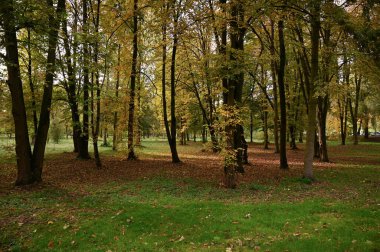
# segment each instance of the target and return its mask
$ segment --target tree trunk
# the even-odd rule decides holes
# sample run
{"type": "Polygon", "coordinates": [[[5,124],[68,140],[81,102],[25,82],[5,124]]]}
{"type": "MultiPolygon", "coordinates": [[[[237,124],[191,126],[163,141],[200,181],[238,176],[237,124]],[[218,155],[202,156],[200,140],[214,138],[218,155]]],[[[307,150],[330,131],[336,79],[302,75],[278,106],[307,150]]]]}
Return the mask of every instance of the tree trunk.
{"type": "MultiPolygon", "coordinates": [[[[167,41],[167,23],[165,19],[162,28],[162,36],[163,34],[162,43],[163,43],[162,48],[162,92],[163,112],[164,122],[166,133],[172,156],[172,163],[176,163],[180,162],[177,151],[176,146],[176,122],[173,123],[173,119],[175,120],[175,107],[173,107],[171,111],[171,115],[173,116],[173,110],[174,112],[174,116],[171,123],[171,128],[169,128],[169,124],[167,115],[166,94],[166,69],[167,47],[166,45],[167,41]],[[174,131],[174,136],[173,134],[174,131]]],[[[172,70],[175,70],[175,66],[173,64],[173,58],[175,64],[175,55],[177,43],[177,37],[175,34],[175,40],[173,44],[172,64],[171,69],[171,75],[174,75],[171,78],[171,104],[175,106],[175,90],[172,89],[175,88],[175,72],[172,70]]],[[[164,9],[166,13],[169,9],[169,5],[165,3],[164,9]]]]}
{"type": "MultiPolygon", "coordinates": [[[[99,43],[97,39],[94,44],[94,63],[96,68],[94,73],[95,77],[95,84],[96,94],[94,94],[94,83],[92,78],[91,93],[91,112],[92,110],[91,117],[91,127],[93,144],[95,164],[96,163],[96,168],[100,169],[102,165],[101,163],[100,156],[98,148],[98,140],[100,128],[100,98],[101,92],[100,87],[98,59],[99,53],[99,43]],[[94,98],[96,101],[96,111],[94,104],[94,98]],[[94,117],[95,114],[95,119],[94,117]]],[[[95,33],[97,34],[99,30],[100,6],[100,0],[97,0],[97,10],[95,20],[94,19],[95,33]]]]}
{"type": "Polygon", "coordinates": [[[277,83],[276,72],[277,66],[275,59],[274,60],[275,54],[275,49],[274,38],[275,40],[274,23],[272,19],[271,22],[271,43],[270,52],[272,57],[271,58],[271,72],[273,84],[273,94],[274,100],[273,104],[274,114],[274,135],[275,153],[280,153],[279,138],[278,132],[279,134],[278,125],[278,120],[279,122],[278,113],[278,100],[277,83]]]}
{"type": "Polygon", "coordinates": [[[202,143],[206,143],[207,142],[206,131],[206,127],[204,126],[202,126],[202,143]]]}
{"type": "Polygon", "coordinates": [[[178,41],[178,30],[177,32],[179,15],[175,10],[175,6],[173,6],[174,11],[173,16],[173,24],[174,28],[173,33],[173,42],[172,49],[171,66],[170,70],[171,104],[171,123],[170,127],[171,137],[171,141],[170,146],[172,154],[172,162],[175,163],[179,163],[180,161],[179,157],[178,156],[176,144],[176,138],[177,134],[176,129],[177,125],[176,118],[176,101],[175,103],[176,95],[176,61],[178,41]]]}
{"type": "Polygon", "coordinates": [[[367,114],[365,115],[364,124],[364,137],[365,139],[369,139],[369,115],[367,114]]]}
{"type": "Polygon", "coordinates": [[[33,183],[35,179],[32,172],[32,155],[28,132],[27,119],[23,91],[18,54],[18,44],[17,40],[14,13],[13,1],[6,1],[0,8],[1,13],[3,16],[4,38],[6,53],[6,63],[8,79],[7,83],[10,90],[12,101],[12,111],[15,128],[15,133],[17,165],[17,178],[15,184],[18,185],[24,185],[33,183]]]}
{"type": "Polygon", "coordinates": [[[142,60],[140,56],[140,59],[138,63],[138,72],[139,74],[137,76],[137,108],[135,113],[137,114],[137,118],[135,121],[136,126],[134,127],[138,130],[137,131],[135,139],[135,145],[137,146],[141,146],[142,129],[141,124],[141,118],[140,114],[141,110],[141,75],[140,73],[142,72],[141,68],[141,64],[142,60]]]}
{"type": "MultiPolygon", "coordinates": [[[[88,150],[89,130],[89,72],[89,62],[88,58],[89,52],[87,39],[85,39],[83,43],[83,129],[80,136],[78,158],[83,159],[89,159],[90,157],[88,150]]],[[[87,12],[87,0],[83,0],[83,31],[84,35],[88,35],[87,12]]]]}
{"type": "Polygon", "coordinates": [[[32,64],[31,45],[31,38],[30,29],[28,26],[27,31],[27,39],[28,43],[27,44],[28,64],[28,75],[29,85],[31,93],[32,104],[33,118],[33,128],[34,130],[32,138],[32,142],[34,145],[36,135],[37,133],[38,121],[37,116],[36,101],[34,87],[33,79],[32,74],[32,64]]]}
{"type": "Polygon", "coordinates": [[[136,82],[137,68],[138,46],[138,0],[134,0],[133,23],[133,43],[132,62],[131,77],[130,90],[130,94],[129,96],[130,100],[129,104],[128,135],[128,160],[136,160],[137,158],[134,151],[134,131],[135,97],[135,90],[136,82]]]}
{"type": "Polygon", "coordinates": [[[315,89],[318,82],[319,77],[318,72],[319,66],[318,62],[319,54],[319,46],[320,18],[320,0],[313,2],[312,6],[311,21],[311,62],[310,81],[310,85],[308,95],[308,99],[309,103],[308,108],[308,120],[307,129],[306,144],[306,148],[304,156],[304,177],[310,179],[314,180],[313,169],[314,144],[315,140],[316,116],[317,102],[315,96],[315,89]]]}
{"type": "Polygon", "coordinates": [[[265,110],[263,114],[264,123],[263,129],[264,133],[264,149],[269,149],[269,144],[268,127],[268,111],[265,110]]]}
{"type": "Polygon", "coordinates": [[[358,77],[356,73],[355,76],[355,91],[354,108],[353,106],[351,98],[349,96],[349,102],[348,102],[350,110],[350,112],[352,123],[352,129],[354,141],[354,143],[352,144],[357,145],[358,143],[358,133],[357,135],[358,127],[358,112],[359,102],[361,87],[362,76],[360,74],[358,77]]]}
{"type": "MultiPolygon", "coordinates": [[[[117,150],[117,143],[118,139],[117,135],[118,133],[118,113],[116,108],[114,112],[113,125],[113,143],[112,148],[114,151],[117,150]]],[[[116,100],[118,99],[119,95],[120,77],[120,57],[121,47],[119,43],[118,48],[117,70],[116,77],[116,81],[115,94],[116,100]]]]}
{"type": "Polygon", "coordinates": [[[326,126],[327,115],[328,103],[329,98],[324,96],[323,100],[320,96],[318,99],[318,134],[319,140],[318,138],[319,146],[319,155],[320,161],[325,162],[329,162],[327,147],[326,126]]]}
{"type": "Polygon", "coordinates": [[[283,28],[284,30],[284,24],[281,19],[278,23],[279,34],[280,54],[280,62],[278,72],[279,96],[280,94],[280,111],[281,115],[280,134],[280,169],[288,169],[288,165],[286,153],[286,134],[287,124],[286,120],[287,114],[286,116],[285,85],[284,81],[285,73],[286,55],[283,28]]]}
{"type": "MultiPolygon", "coordinates": [[[[59,0],[57,5],[56,16],[55,18],[53,14],[49,14],[48,49],[47,61],[46,70],[44,90],[43,95],[40,112],[40,115],[36,139],[33,151],[32,162],[33,174],[36,181],[42,181],[42,176],[43,162],[45,151],[46,144],[50,122],[50,115],[53,87],[54,76],[56,57],[56,49],[58,41],[58,33],[65,8],[65,0],[59,0]]],[[[53,7],[53,1],[49,0],[48,2],[51,7],[53,7]]]]}
{"type": "Polygon", "coordinates": [[[318,142],[319,137],[316,129],[315,133],[314,142],[314,157],[316,158],[320,158],[320,153],[319,144],[319,140],[318,142]]]}
{"type": "MultiPolygon", "coordinates": [[[[227,88],[223,90],[224,96],[228,100],[224,104],[229,116],[226,119],[225,133],[226,139],[226,145],[225,149],[226,153],[224,164],[224,183],[227,188],[235,188],[237,184],[237,179],[236,172],[244,172],[243,164],[243,153],[242,149],[243,145],[244,137],[243,127],[237,121],[239,115],[237,114],[241,105],[242,99],[242,91],[244,79],[244,74],[241,67],[236,67],[241,71],[237,71],[233,75],[229,77],[227,88]]],[[[232,2],[231,7],[230,34],[231,48],[236,51],[244,51],[244,42],[245,30],[239,24],[244,23],[244,10],[241,2],[232,2]]],[[[241,58],[235,53],[230,54],[230,61],[239,65],[243,63],[241,58]]]]}
{"type": "MultiPolygon", "coordinates": [[[[65,85],[65,90],[67,94],[69,106],[71,111],[72,124],[73,132],[73,136],[74,152],[81,156],[86,156],[86,153],[78,153],[81,149],[80,146],[82,145],[81,140],[82,131],[81,127],[78,104],[76,90],[77,92],[76,82],[75,71],[71,60],[72,56],[69,44],[69,37],[67,29],[67,21],[66,17],[63,21],[62,29],[64,34],[63,38],[65,53],[65,58],[67,67],[68,83],[66,87],[65,85]]],[[[76,31],[76,24],[75,23],[74,27],[76,31]]],[[[72,49],[75,50],[75,48],[72,49]]],[[[87,155],[88,157],[88,152],[87,155]]]]}
{"type": "Polygon", "coordinates": [[[254,111],[250,110],[250,143],[253,143],[253,112],[254,111]]]}

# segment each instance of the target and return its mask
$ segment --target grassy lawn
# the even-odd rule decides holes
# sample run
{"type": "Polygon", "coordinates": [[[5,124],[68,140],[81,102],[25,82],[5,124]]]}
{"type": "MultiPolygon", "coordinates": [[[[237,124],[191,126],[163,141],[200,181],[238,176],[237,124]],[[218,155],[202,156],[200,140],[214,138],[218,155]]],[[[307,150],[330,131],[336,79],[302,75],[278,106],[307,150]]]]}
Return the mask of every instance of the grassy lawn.
{"type": "MultiPolygon", "coordinates": [[[[326,165],[318,164],[316,170],[317,184],[302,179],[296,161],[301,152],[288,157],[295,162],[289,167],[296,172],[285,174],[279,179],[245,179],[235,191],[219,187],[219,181],[198,178],[186,175],[181,176],[164,173],[145,174],[131,179],[129,171],[119,177],[101,177],[107,173],[111,173],[111,167],[97,172],[98,180],[82,180],[77,183],[71,183],[77,174],[72,174],[68,182],[56,183],[49,174],[43,184],[25,188],[13,188],[5,181],[0,190],[0,251],[196,251],[378,251],[380,247],[380,185],[379,164],[380,143],[343,147],[337,145],[330,148],[330,156],[333,163],[326,165]],[[351,162],[350,158],[358,157],[360,162],[351,162]]],[[[145,142],[139,150],[141,161],[137,161],[135,170],[141,166],[154,171],[159,168],[154,165],[160,157],[169,168],[169,149],[165,141],[145,142]],[[151,168],[148,163],[145,159],[153,159],[151,168]]],[[[211,153],[201,151],[203,145],[191,143],[187,146],[179,146],[179,152],[185,161],[181,166],[173,168],[184,173],[189,165],[189,171],[198,169],[191,159],[199,159],[199,165],[212,166],[216,157],[211,153]]],[[[255,145],[250,155],[253,167],[247,169],[246,174],[256,172],[271,153],[261,153],[261,146],[255,145]]],[[[49,144],[47,163],[61,159],[61,151],[70,151],[71,145],[65,141],[60,147],[56,146],[54,151],[49,144]]],[[[14,163],[2,161],[0,172],[5,178],[14,176],[14,163]]],[[[107,157],[106,163],[123,158],[124,153],[112,153],[110,148],[102,148],[103,157],[107,157]]],[[[48,165],[47,174],[60,166],[48,165]]],[[[270,164],[267,169],[277,170],[277,164],[270,164]]],[[[265,170],[260,170],[259,177],[265,177],[265,170]]],[[[202,172],[210,171],[210,176],[216,172],[211,168],[202,172]]]]}

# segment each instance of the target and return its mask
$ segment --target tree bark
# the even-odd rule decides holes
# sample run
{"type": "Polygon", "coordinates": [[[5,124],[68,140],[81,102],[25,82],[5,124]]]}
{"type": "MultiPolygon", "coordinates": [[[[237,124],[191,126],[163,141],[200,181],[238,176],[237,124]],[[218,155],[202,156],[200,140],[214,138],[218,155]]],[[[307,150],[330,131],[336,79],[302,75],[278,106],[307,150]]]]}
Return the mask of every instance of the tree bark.
{"type": "Polygon", "coordinates": [[[315,89],[319,79],[318,70],[319,66],[318,61],[319,56],[320,20],[320,0],[313,2],[312,6],[311,21],[311,60],[310,83],[308,95],[308,99],[309,103],[308,108],[308,121],[307,128],[306,145],[305,143],[306,148],[304,156],[304,177],[310,179],[314,180],[313,169],[314,143],[315,139],[316,117],[317,102],[314,95],[315,89]]]}
{"type": "Polygon", "coordinates": [[[177,134],[176,129],[177,125],[176,118],[176,101],[175,103],[176,95],[176,80],[175,76],[176,70],[176,60],[178,41],[178,15],[175,10],[175,4],[173,7],[174,11],[173,16],[173,21],[174,29],[173,34],[172,55],[171,60],[170,77],[171,105],[171,119],[170,130],[171,138],[170,145],[172,156],[172,162],[175,163],[179,163],[180,161],[179,157],[178,156],[176,144],[176,138],[177,134]]]}
{"type": "Polygon", "coordinates": [[[355,89],[354,106],[353,106],[351,97],[348,98],[348,101],[352,123],[352,131],[354,140],[353,144],[356,145],[358,144],[358,115],[359,101],[361,88],[362,76],[360,75],[355,74],[355,81],[354,79],[355,85],[355,89]]]}
{"type": "MultiPolygon", "coordinates": [[[[99,75],[98,56],[99,58],[99,43],[97,38],[94,44],[94,53],[95,73],[94,71],[95,77],[95,86],[92,81],[91,90],[91,112],[92,110],[91,117],[91,127],[93,144],[95,164],[98,169],[102,168],[98,146],[98,139],[100,128],[100,97],[101,93],[99,75]],[[94,104],[94,98],[96,101],[96,111],[94,104]],[[94,85],[96,90],[96,96],[94,93],[94,85]],[[95,119],[94,117],[95,114],[95,119]]],[[[95,34],[98,34],[99,30],[100,6],[100,0],[97,0],[97,9],[96,16],[94,22],[95,30],[95,34]]]]}
{"type": "MultiPolygon", "coordinates": [[[[176,135],[173,135],[169,125],[167,113],[166,96],[166,71],[167,49],[167,22],[165,17],[164,19],[162,29],[162,36],[163,34],[162,41],[162,96],[163,112],[164,124],[166,133],[172,156],[172,163],[176,163],[180,162],[176,148],[176,135]],[[174,141],[174,146],[173,144],[174,141]]],[[[164,8],[164,12],[168,12],[169,6],[165,1],[164,8]]],[[[171,88],[173,84],[175,89],[175,74],[172,70],[173,78],[173,83],[171,83],[171,88]]],[[[175,96],[175,90],[171,90],[171,96],[175,96]]],[[[172,48],[174,52],[176,48],[176,43],[172,43],[175,47],[172,48]]],[[[175,104],[175,100],[170,101],[175,104]]],[[[174,54],[174,62],[175,60],[175,53],[174,54]]],[[[172,122],[171,123],[172,125],[176,125],[172,122]]],[[[173,108],[174,112],[175,114],[175,108],[173,108]]],[[[175,128],[174,126],[174,134],[175,132],[175,128]]],[[[172,59],[173,62],[173,56],[172,59]]],[[[170,69],[173,70],[173,68],[170,69]]],[[[175,66],[174,69],[175,71],[175,66]]]]}
{"type": "Polygon", "coordinates": [[[276,73],[277,65],[275,59],[274,60],[275,54],[275,46],[274,41],[275,37],[274,24],[273,20],[271,20],[271,39],[270,37],[271,43],[270,47],[271,59],[271,64],[270,62],[271,67],[271,71],[273,86],[273,96],[274,100],[273,104],[274,114],[274,135],[275,153],[280,153],[279,138],[278,132],[279,134],[278,125],[278,120],[279,122],[278,113],[278,101],[277,80],[276,73]]]}
{"type": "MultiPolygon", "coordinates": [[[[245,139],[242,125],[237,122],[239,115],[237,114],[242,101],[242,91],[244,79],[244,74],[241,70],[236,72],[231,76],[229,77],[227,85],[228,88],[223,90],[224,92],[224,97],[228,99],[224,104],[228,115],[226,118],[225,134],[226,138],[226,148],[225,146],[226,153],[224,165],[224,183],[227,188],[235,188],[237,184],[237,177],[236,172],[244,173],[243,162],[243,152],[242,150],[245,139]]],[[[233,1],[231,4],[230,36],[231,48],[236,51],[230,54],[230,62],[238,65],[242,64],[243,59],[239,57],[237,51],[244,51],[244,43],[245,29],[240,26],[244,21],[244,12],[242,3],[239,1],[233,1]]],[[[239,67],[238,69],[243,69],[239,67]]]]}
{"type": "MultiPolygon", "coordinates": [[[[120,77],[120,59],[121,47],[119,43],[118,47],[117,58],[117,70],[116,77],[115,96],[116,100],[118,100],[119,95],[120,77]]],[[[112,148],[114,151],[117,150],[118,132],[118,113],[116,108],[114,112],[113,125],[113,143],[112,148]]]]}
{"type": "Polygon", "coordinates": [[[134,0],[133,9],[133,45],[132,60],[131,79],[130,88],[129,99],[128,133],[128,156],[127,160],[136,160],[137,157],[134,151],[134,126],[135,104],[135,92],[136,82],[137,68],[138,46],[138,0],[134,0]]]}
{"type": "Polygon", "coordinates": [[[288,169],[288,165],[286,153],[286,138],[287,126],[286,117],[287,117],[286,113],[285,86],[284,79],[285,75],[286,53],[285,49],[284,32],[283,33],[284,27],[284,23],[282,19],[278,23],[279,42],[280,48],[280,62],[278,72],[279,95],[280,97],[280,112],[281,116],[280,133],[280,169],[288,169]]]}
{"type": "Polygon", "coordinates": [[[326,97],[319,97],[318,100],[318,134],[319,140],[318,138],[319,144],[319,155],[320,161],[325,162],[329,162],[327,147],[327,143],[326,128],[327,115],[329,99],[328,95],[324,96],[326,97]]]}
{"type": "Polygon", "coordinates": [[[17,40],[14,13],[13,1],[6,1],[0,8],[3,18],[4,38],[6,53],[6,64],[8,76],[8,80],[7,83],[10,90],[12,101],[12,112],[14,121],[15,129],[16,152],[17,162],[17,178],[15,184],[17,185],[24,185],[33,183],[35,179],[32,172],[32,155],[28,132],[26,112],[23,91],[22,82],[20,74],[20,68],[18,56],[18,44],[17,40]]]}
{"type": "MultiPolygon", "coordinates": [[[[42,181],[42,176],[43,162],[45,151],[46,144],[50,122],[50,115],[53,87],[56,57],[56,49],[58,41],[58,33],[65,8],[65,0],[59,0],[57,5],[57,9],[55,15],[49,14],[48,48],[47,62],[46,69],[45,82],[43,96],[41,105],[39,122],[38,127],[35,144],[33,149],[32,164],[34,176],[36,181],[42,181]]],[[[49,6],[53,7],[53,0],[47,0],[49,6]]]]}
{"type": "Polygon", "coordinates": [[[32,138],[32,142],[34,145],[35,138],[37,133],[38,123],[37,115],[36,102],[33,79],[32,72],[32,63],[31,44],[31,32],[29,26],[27,29],[27,39],[28,43],[27,44],[28,64],[27,69],[28,67],[28,75],[29,85],[31,93],[32,104],[33,120],[33,128],[34,130],[32,138]]]}
{"type": "MultiPolygon", "coordinates": [[[[62,27],[63,33],[63,38],[65,53],[65,57],[67,68],[67,80],[68,84],[65,87],[65,89],[68,99],[69,106],[71,111],[72,124],[73,130],[73,136],[74,152],[78,153],[78,156],[88,156],[88,153],[79,153],[80,150],[83,150],[79,147],[83,144],[80,142],[84,139],[81,137],[82,133],[82,128],[79,115],[78,101],[77,96],[77,92],[76,94],[77,89],[74,64],[71,60],[72,56],[69,44],[69,37],[67,29],[67,18],[64,18],[62,27]]],[[[77,29],[76,17],[74,23],[73,34],[77,29]]],[[[74,55],[76,50],[76,43],[74,42],[73,47],[74,55]]]]}
{"type": "MultiPolygon", "coordinates": [[[[83,127],[80,138],[79,145],[78,158],[83,159],[91,159],[88,151],[89,129],[89,82],[90,84],[89,77],[89,62],[88,58],[89,52],[87,38],[85,37],[83,44],[83,127]]],[[[84,36],[88,36],[87,11],[87,0],[83,0],[83,32],[84,36]]]]}

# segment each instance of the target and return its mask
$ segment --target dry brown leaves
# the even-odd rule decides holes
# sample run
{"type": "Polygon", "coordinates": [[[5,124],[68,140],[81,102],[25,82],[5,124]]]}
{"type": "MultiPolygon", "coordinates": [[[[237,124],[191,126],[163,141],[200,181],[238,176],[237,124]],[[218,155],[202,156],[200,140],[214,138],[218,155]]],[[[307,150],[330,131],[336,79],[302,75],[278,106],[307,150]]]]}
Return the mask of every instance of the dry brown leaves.
{"type": "MultiPolygon", "coordinates": [[[[199,153],[193,154],[184,154],[180,156],[182,163],[178,164],[172,164],[170,156],[166,155],[140,157],[140,160],[134,161],[128,161],[124,158],[116,156],[106,156],[102,157],[103,169],[96,169],[94,160],[78,160],[75,153],[63,153],[56,156],[45,161],[43,176],[44,183],[39,186],[47,185],[78,192],[86,192],[85,186],[98,186],[112,182],[116,182],[129,181],[158,176],[170,178],[190,178],[201,181],[210,181],[218,185],[222,181],[223,173],[223,161],[220,155],[209,152],[202,152],[200,148],[199,153]]],[[[249,157],[250,165],[245,166],[245,174],[241,175],[239,179],[240,183],[263,183],[270,182],[271,184],[280,182],[285,177],[301,177],[303,166],[303,149],[288,150],[288,156],[289,170],[283,170],[279,169],[279,155],[274,153],[273,145],[269,150],[264,150],[261,145],[249,145],[249,157]]],[[[16,169],[15,165],[5,164],[0,164],[0,193],[7,193],[11,187],[16,175],[16,169]]],[[[351,157],[344,156],[344,148],[340,147],[334,149],[335,154],[334,161],[345,162],[352,162],[351,157]],[[339,154],[340,150],[342,153],[341,157],[339,154]]],[[[322,169],[336,167],[336,162],[332,163],[322,163],[315,160],[315,169],[322,169]]],[[[369,163],[373,162],[369,159],[369,163]]]]}

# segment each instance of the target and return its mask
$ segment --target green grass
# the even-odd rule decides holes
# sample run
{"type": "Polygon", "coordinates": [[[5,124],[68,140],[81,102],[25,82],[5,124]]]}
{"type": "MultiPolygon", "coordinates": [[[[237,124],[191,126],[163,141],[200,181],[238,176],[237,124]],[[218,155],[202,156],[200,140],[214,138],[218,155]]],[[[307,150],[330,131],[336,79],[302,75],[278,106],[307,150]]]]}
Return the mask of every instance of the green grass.
{"type": "MultiPolygon", "coordinates": [[[[15,218],[15,222],[10,224],[0,236],[3,248],[8,248],[12,251],[41,251],[53,249],[60,251],[76,250],[81,251],[167,251],[171,249],[178,251],[197,251],[204,250],[223,251],[228,247],[244,251],[259,247],[264,250],[281,251],[285,250],[296,251],[372,251],[380,246],[379,239],[378,205],[363,205],[351,202],[320,197],[316,198],[308,198],[290,203],[286,200],[274,199],[269,201],[249,200],[242,201],[242,196],[253,192],[243,188],[234,191],[216,188],[189,180],[183,181],[187,185],[179,188],[176,181],[159,178],[149,180],[143,180],[126,183],[122,185],[111,184],[106,187],[95,190],[91,195],[76,197],[64,191],[58,191],[49,189],[17,195],[11,195],[1,198],[2,218],[15,218]],[[18,216],[30,216],[25,220],[18,216]],[[11,211],[5,209],[16,209],[11,211]]],[[[293,190],[299,186],[300,181],[288,182],[283,187],[289,187],[293,190]]]]}
{"type": "MultiPolygon", "coordinates": [[[[101,187],[89,185],[83,194],[69,188],[63,189],[48,185],[31,189],[16,189],[0,195],[0,250],[21,251],[229,251],[251,251],[256,250],[267,251],[378,251],[380,247],[380,217],[379,165],[336,164],[332,167],[316,170],[317,183],[298,178],[286,178],[279,184],[269,182],[264,184],[255,183],[243,184],[236,190],[218,188],[214,183],[185,178],[170,179],[163,177],[124,182],[112,182],[101,187]]],[[[170,152],[165,141],[145,141],[139,151],[141,155],[157,155],[162,152],[166,155],[170,152]]],[[[379,152],[380,144],[372,144],[347,149],[347,155],[365,157],[379,152]]],[[[192,155],[198,153],[202,145],[192,143],[187,146],[180,146],[179,152],[192,155]]],[[[56,158],[55,153],[70,150],[71,144],[62,142],[62,148],[55,146],[55,151],[48,146],[49,158],[56,158]]],[[[332,158],[336,153],[337,147],[331,147],[332,158]]],[[[108,148],[102,148],[103,155],[111,152],[108,148]]]]}

